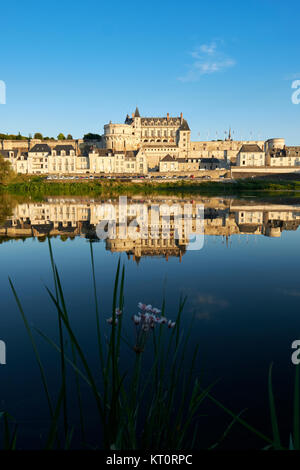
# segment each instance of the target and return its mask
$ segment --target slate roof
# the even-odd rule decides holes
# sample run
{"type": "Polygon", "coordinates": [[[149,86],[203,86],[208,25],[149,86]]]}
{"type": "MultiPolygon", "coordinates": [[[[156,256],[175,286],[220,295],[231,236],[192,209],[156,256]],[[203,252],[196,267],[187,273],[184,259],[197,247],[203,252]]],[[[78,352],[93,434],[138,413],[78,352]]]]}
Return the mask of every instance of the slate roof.
{"type": "Polygon", "coordinates": [[[125,120],[125,124],[129,124],[128,125],[132,124],[133,120],[132,117],[131,119],[127,113],[125,120]]]}
{"type": "Polygon", "coordinates": [[[75,151],[74,147],[71,145],[65,145],[61,144],[63,145],[57,145],[52,149],[56,151],[59,156],[63,150],[64,152],[65,150],[66,155],[70,155],[71,150],[72,151],[75,151]]]}
{"type": "Polygon", "coordinates": [[[290,147],[292,146],[288,146],[286,147],[285,148],[285,152],[287,156],[300,156],[300,147],[298,146],[290,147]]]}
{"type": "Polygon", "coordinates": [[[240,224],[239,226],[240,232],[253,233],[259,228],[259,225],[255,224],[256,225],[248,224],[240,224]]]}
{"type": "Polygon", "coordinates": [[[5,158],[9,158],[10,156],[10,152],[13,152],[14,153],[14,157],[16,157],[18,152],[18,150],[17,149],[14,149],[10,150],[0,150],[0,154],[5,158]]]}
{"type": "MultiPolygon", "coordinates": [[[[185,130],[189,131],[190,130],[188,125],[186,121],[184,120],[182,121],[181,117],[169,117],[171,116],[163,117],[142,117],[140,116],[140,112],[137,106],[133,117],[141,117],[141,119],[141,125],[144,126],[160,126],[164,125],[171,126],[169,125],[178,126],[184,125],[184,128],[181,130],[185,130]]],[[[133,118],[131,118],[127,113],[125,120],[125,124],[129,125],[133,123],[133,118]]]]}
{"type": "Polygon", "coordinates": [[[176,160],[169,154],[167,154],[167,155],[160,160],[160,161],[167,162],[173,162],[176,160]]]}
{"type": "Polygon", "coordinates": [[[16,159],[18,160],[23,160],[21,159],[26,160],[28,159],[28,152],[22,152],[21,155],[16,159]]]}
{"type": "Polygon", "coordinates": [[[100,156],[111,156],[113,153],[112,149],[107,149],[99,148],[95,148],[97,149],[92,149],[100,156]]]}
{"type": "Polygon", "coordinates": [[[30,152],[40,153],[44,153],[46,152],[51,153],[51,148],[46,144],[35,144],[30,150],[30,152]]]}
{"type": "Polygon", "coordinates": [[[264,151],[256,144],[245,144],[241,146],[240,152],[249,153],[256,153],[254,152],[260,153],[264,151]]]}
{"type": "Polygon", "coordinates": [[[178,127],[181,123],[181,118],[179,117],[168,117],[170,118],[164,117],[143,117],[142,116],[141,121],[142,126],[154,126],[159,125],[157,126],[166,125],[178,125],[178,127]]]}
{"type": "Polygon", "coordinates": [[[200,159],[201,163],[219,163],[219,159],[218,159],[214,157],[210,158],[202,158],[200,159]]]}
{"type": "Polygon", "coordinates": [[[190,131],[190,129],[186,120],[184,118],[183,121],[179,129],[179,130],[184,131],[190,131]]]}

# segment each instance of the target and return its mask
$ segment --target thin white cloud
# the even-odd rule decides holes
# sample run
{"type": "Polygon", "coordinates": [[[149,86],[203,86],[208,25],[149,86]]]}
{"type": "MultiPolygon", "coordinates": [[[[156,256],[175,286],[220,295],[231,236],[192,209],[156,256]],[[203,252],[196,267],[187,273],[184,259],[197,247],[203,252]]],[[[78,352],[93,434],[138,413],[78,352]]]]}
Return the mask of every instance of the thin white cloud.
{"type": "Polygon", "coordinates": [[[293,297],[300,297],[300,290],[294,289],[279,289],[280,292],[284,295],[290,296],[293,297]]]}
{"type": "Polygon", "coordinates": [[[187,82],[198,81],[202,75],[215,73],[234,66],[236,63],[236,61],[230,57],[226,56],[222,51],[220,51],[216,42],[212,42],[208,44],[203,44],[193,50],[189,54],[195,60],[189,65],[186,74],[177,79],[183,82],[187,82]]]}
{"type": "Polygon", "coordinates": [[[216,42],[213,42],[209,44],[204,44],[200,46],[194,50],[190,53],[191,56],[197,59],[201,59],[201,56],[204,54],[212,55],[216,53],[217,46],[216,42]]]}
{"type": "Polygon", "coordinates": [[[229,304],[227,300],[210,294],[198,294],[194,300],[194,304],[200,304],[213,305],[221,308],[225,308],[229,306],[229,304]]]}
{"type": "Polygon", "coordinates": [[[189,312],[194,313],[196,318],[200,320],[208,320],[214,317],[221,311],[228,308],[230,306],[230,302],[226,299],[215,295],[210,293],[197,293],[192,289],[186,289],[185,294],[190,298],[189,305],[189,312]]]}

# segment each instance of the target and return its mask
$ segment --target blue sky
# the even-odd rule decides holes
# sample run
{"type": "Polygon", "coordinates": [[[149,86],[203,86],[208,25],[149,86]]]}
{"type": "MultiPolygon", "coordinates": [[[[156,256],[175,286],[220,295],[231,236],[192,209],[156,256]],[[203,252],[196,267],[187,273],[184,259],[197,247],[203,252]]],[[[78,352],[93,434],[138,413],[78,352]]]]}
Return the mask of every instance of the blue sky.
{"type": "Polygon", "coordinates": [[[5,81],[7,89],[6,105],[0,105],[0,132],[29,134],[40,130],[44,135],[55,136],[60,132],[70,133],[77,138],[88,132],[102,132],[103,126],[108,121],[123,122],[127,112],[131,113],[138,104],[142,116],[178,114],[182,111],[190,125],[193,139],[204,140],[223,137],[230,124],[237,138],[252,138],[285,137],[288,144],[300,144],[300,106],[291,102],[293,80],[300,79],[300,48],[299,21],[300,5],[298,1],[267,0],[231,1],[141,1],[56,1],[11,1],[1,5],[1,42],[0,79],[5,81]]]}

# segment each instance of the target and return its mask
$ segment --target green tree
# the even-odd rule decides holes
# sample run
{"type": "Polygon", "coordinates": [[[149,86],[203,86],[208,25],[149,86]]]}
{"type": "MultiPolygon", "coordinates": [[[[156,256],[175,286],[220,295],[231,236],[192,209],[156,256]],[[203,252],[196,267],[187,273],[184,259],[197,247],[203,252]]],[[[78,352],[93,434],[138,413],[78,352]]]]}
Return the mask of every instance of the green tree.
{"type": "Polygon", "coordinates": [[[0,194],[0,225],[2,225],[12,213],[14,206],[15,208],[16,203],[10,195],[6,193],[2,193],[4,194],[0,194]]]}
{"type": "Polygon", "coordinates": [[[73,138],[74,137],[70,134],[68,134],[67,137],[68,140],[72,140],[73,138]]]}
{"type": "Polygon", "coordinates": [[[28,138],[24,136],[23,136],[19,133],[18,135],[10,134],[2,134],[1,132],[0,136],[0,140],[27,140],[28,138]]]}
{"type": "Polygon", "coordinates": [[[9,181],[13,173],[10,163],[6,160],[4,158],[0,153],[0,184],[4,184],[9,181]]]}
{"type": "Polygon", "coordinates": [[[84,141],[91,140],[101,140],[101,136],[99,134],[89,133],[87,134],[85,134],[83,138],[84,141]]]}
{"type": "Polygon", "coordinates": [[[58,140],[65,140],[65,137],[63,133],[60,133],[57,137],[58,140]]]}
{"type": "Polygon", "coordinates": [[[38,139],[43,140],[43,135],[40,133],[38,132],[34,134],[34,139],[38,139]]]}

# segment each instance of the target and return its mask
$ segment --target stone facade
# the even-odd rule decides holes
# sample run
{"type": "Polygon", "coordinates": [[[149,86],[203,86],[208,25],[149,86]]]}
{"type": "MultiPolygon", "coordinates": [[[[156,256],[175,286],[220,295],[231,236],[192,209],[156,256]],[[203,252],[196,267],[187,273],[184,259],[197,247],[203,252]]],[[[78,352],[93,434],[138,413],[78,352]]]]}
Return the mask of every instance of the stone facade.
{"type": "Polygon", "coordinates": [[[239,151],[244,144],[258,145],[260,148],[264,148],[265,142],[256,140],[252,141],[233,141],[230,129],[226,140],[206,141],[191,141],[191,132],[188,123],[183,117],[182,113],[176,117],[171,117],[168,112],[166,117],[141,117],[138,108],[137,108],[130,118],[128,113],[123,124],[115,124],[111,122],[104,126],[104,133],[102,137],[102,144],[103,148],[114,150],[137,150],[142,148],[147,158],[148,168],[152,170],[160,168],[160,161],[168,155],[176,159],[187,160],[191,163],[200,163],[202,159],[215,158],[225,162],[228,166],[236,164],[239,151]]]}
{"type": "Polygon", "coordinates": [[[246,169],[256,168],[258,172],[262,167],[267,171],[276,168],[300,168],[300,147],[286,147],[284,138],[275,138],[264,141],[255,140],[251,141],[233,141],[230,129],[225,140],[201,141],[191,141],[191,133],[187,120],[183,118],[183,114],[173,117],[168,114],[164,117],[141,117],[138,107],[130,118],[128,113],[123,124],[118,124],[110,122],[104,126],[104,132],[99,140],[88,142],[78,139],[60,141],[31,139],[10,141],[6,140],[0,141],[0,152],[11,164],[15,172],[26,174],[55,174],[59,175],[80,174],[110,174],[147,174],[147,172],[160,171],[164,173],[172,172],[196,172],[202,170],[210,171],[224,169],[231,169],[233,175],[236,168],[246,169]]]}
{"type": "Polygon", "coordinates": [[[167,154],[179,157],[187,157],[190,149],[190,129],[187,122],[182,115],[175,117],[171,117],[168,113],[166,117],[141,117],[137,107],[131,118],[127,113],[124,124],[116,124],[110,123],[104,126],[104,133],[102,137],[103,148],[119,151],[132,150],[138,150],[142,148],[147,158],[149,168],[154,168],[159,166],[159,161],[167,154]]]}
{"type": "Polygon", "coordinates": [[[268,162],[271,167],[300,167],[300,147],[291,147],[285,146],[282,148],[273,148],[269,151],[268,156],[268,162]]]}
{"type": "Polygon", "coordinates": [[[200,159],[200,170],[211,170],[226,169],[227,167],[227,163],[223,158],[223,160],[213,157],[209,158],[204,158],[200,159]]]}
{"type": "Polygon", "coordinates": [[[118,150],[94,149],[89,155],[89,161],[90,173],[102,173],[107,174],[111,173],[120,174],[125,174],[129,173],[134,174],[147,174],[147,160],[143,150],[134,151],[118,150]]]}
{"type": "Polygon", "coordinates": [[[244,144],[241,148],[239,152],[237,157],[237,161],[236,165],[238,166],[257,167],[261,167],[265,166],[265,151],[261,147],[256,144],[244,144]]]}
{"type": "Polygon", "coordinates": [[[236,141],[232,140],[230,131],[229,133],[229,137],[224,140],[191,142],[190,149],[190,157],[207,158],[217,158],[221,160],[225,160],[229,165],[237,165],[237,160],[238,154],[240,150],[243,145],[257,145],[263,149],[264,147],[264,141],[236,141]]]}

